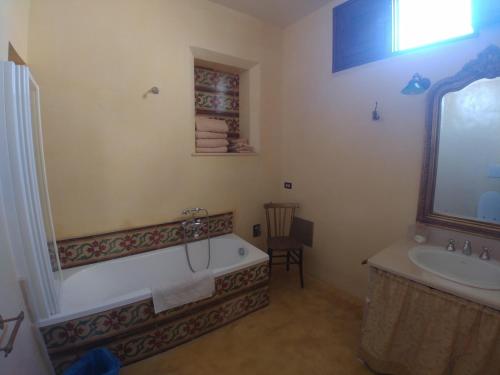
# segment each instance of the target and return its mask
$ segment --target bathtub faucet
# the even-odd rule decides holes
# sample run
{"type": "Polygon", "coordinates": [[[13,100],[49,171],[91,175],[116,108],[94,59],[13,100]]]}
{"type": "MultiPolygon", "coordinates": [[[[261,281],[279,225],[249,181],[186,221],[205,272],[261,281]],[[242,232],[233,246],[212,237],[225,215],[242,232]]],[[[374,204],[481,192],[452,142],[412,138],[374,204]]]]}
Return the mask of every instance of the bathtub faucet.
{"type": "Polygon", "coordinates": [[[195,216],[198,214],[203,213],[206,218],[207,222],[207,235],[210,236],[209,230],[209,226],[210,220],[208,210],[201,208],[187,208],[182,211],[183,216],[190,215],[190,219],[184,221],[180,224],[183,226],[185,232],[193,231],[193,236],[196,240],[201,236],[204,223],[203,223],[201,218],[195,216]]]}
{"type": "Polygon", "coordinates": [[[193,273],[196,272],[192,266],[190,257],[188,249],[188,236],[191,232],[194,239],[198,239],[203,233],[203,227],[204,223],[202,220],[202,218],[197,216],[201,213],[205,215],[206,221],[206,231],[208,243],[208,259],[206,269],[210,268],[211,258],[211,252],[210,229],[210,216],[208,210],[203,208],[187,208],[182,211],[182,215],[186,216],[189,215],[190,217],[182,222],[181,225],[184,231],[184,235],[183,237],[186,256],[188,265],[190,269],[193,273]]]}
{"type": "Polygon", "coordinates": [[[206,216],[208,216],[208,212],[206,209],[202,208],[187,208],[182,211],[182,215],[189,215],[191,214],[193,216],[201,212],[204,212],[206,216]]]}
{"type": "Polygon", "coordinates": [[[195,219],[187,220],[186,220],[181,223],[182,227],[183,226],[184,230],[188,232],[193,231],[193,236],[195,239],[199,238],[201,229],[203,224],[200,218],[195,219]]]}

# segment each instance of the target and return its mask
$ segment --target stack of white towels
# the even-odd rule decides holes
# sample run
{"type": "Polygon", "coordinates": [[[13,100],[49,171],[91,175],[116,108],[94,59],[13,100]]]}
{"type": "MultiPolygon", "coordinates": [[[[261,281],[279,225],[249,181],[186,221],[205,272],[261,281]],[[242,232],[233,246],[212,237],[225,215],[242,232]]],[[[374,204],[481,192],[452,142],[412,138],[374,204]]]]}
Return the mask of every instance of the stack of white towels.
{"type": "Polygon", "coordinates": [[[229,143],[227,138],[229,129],[226,121],[214,119],[202,116],[196,116],[196,153],[227,153],[229,143]]]}

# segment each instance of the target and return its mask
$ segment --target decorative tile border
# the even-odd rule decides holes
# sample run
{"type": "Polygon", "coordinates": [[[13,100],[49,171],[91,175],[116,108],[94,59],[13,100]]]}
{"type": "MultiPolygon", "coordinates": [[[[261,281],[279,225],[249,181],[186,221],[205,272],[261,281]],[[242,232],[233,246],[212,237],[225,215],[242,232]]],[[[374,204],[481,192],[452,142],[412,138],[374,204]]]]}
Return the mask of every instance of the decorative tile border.
{"type": "Polygon", "coordinates": [[[40,328],[41,333],[50,354],[62,351],[67,351],[73,348],[118,335],[151,323],[156,323],[177,318],[191,311],[215,302],[246,289],[253,288],[268,282],[268,264],[265,262],[216,278],[216,292],[214,296],[208,299],[184,305],[155,315],[152,299],[141,301],[135,303],[77,319],[40,328]]]}
{"type": "MultiPolygon", "coordinates": [[[[181,221],[168,223],[122,231],[80,238],[64,240],[58,242],[58,247],[61,266],[64,269],[108,260],[173,246],[177,245],[183,242],[183,237],[184,233],[181,226],[181,221]]],[[[224,213],[226,214],[215,215],[210,217],[210,231],[211,235],[216,236],[231,233],[233,229],[233,213],[224,213]]]]}
{"type": "MultiPolygon", "coordinates": [[[[121,335],[110,341],[101,345],[109,349],[126,365],[165,351],[202,335],[240,318],[269,304],[268,285],[259,289],[246,292],[222,303],[202,309],[190,315],[176,320],[153,326],[147,329],[128,336],[121,335]]],[[[65,355],[57,356],[50,356],[57,374],[61,374],[89,348],[78,350],[65,355]]]]}
{"type": "Polygon", "coordinates": [[[236,116],[239,110],[239,106],[238,97],[221,93],[201,92],[196,92],[195,97],[196,110],[209,111],[210,114],[228,114],[236,116]]]}
{"type": "Polygon", "coordinates": [[[237,74],[232,74],[223,72],[219,72],[215,70],[197,66],[194,70],[195,78],[195,84],[197,89],[201,91],[228,93],[238,93],[240,84],[239,75],[237,74]]]}

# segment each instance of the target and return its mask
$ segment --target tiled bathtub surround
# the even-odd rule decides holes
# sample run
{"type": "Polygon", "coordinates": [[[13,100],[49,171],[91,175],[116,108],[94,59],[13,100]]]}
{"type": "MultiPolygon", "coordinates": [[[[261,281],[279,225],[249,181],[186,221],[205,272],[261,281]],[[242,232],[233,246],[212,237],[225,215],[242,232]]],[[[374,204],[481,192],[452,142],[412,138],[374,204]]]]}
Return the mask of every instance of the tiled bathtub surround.
{"type": "Polygon", "coordinates": [[[86,351],[92,348],[105,346],[115,353],[125,365],[176,346],[239,318],[268,304],[268,263],[261,263],[250,267],[221,276],[216,279],[216,294],[211,298],[172,309],[155,315],[152,299],[142,301],[85,317],[44,327],[40,329],[56,372],[60,374],[73,362],[86,351]]]}
{"type": "MultiPolygon", "coordinates": [[[[169,318],[174,318],[192,309],[206,304],[207,300],[197,302],[177,307],[155,315],[152,299],[142,301],[85,317],[41,328],[43,337],[48,349],[52,352],[64,351],[72,347],[81,345],[122,333],[132,328],[136,328],[146,323],[151,323],[152,319],[158,321],[169,318]]],[[[229,296],[240,291],[266,282],[268,277],[268,265],[265,263],[254,266],[216,278],[216,294],[209,300],[212,302],[229,296]]]]}
{"type": "MultiPolygon", "coordinates": [[[[183,242],[184,233],[180,221],[168,223],[122,231],[79,238],[59,241],[58,246],[61,265],[63,269],[94,263],[159,249],[177,245],[183,242]]],[[[218,236],[223,234],[232,233],[233,227],[233,213],[223,213],[225,214],[215,215],[210,217],[210,232],[212,236],[218,236]]]]}

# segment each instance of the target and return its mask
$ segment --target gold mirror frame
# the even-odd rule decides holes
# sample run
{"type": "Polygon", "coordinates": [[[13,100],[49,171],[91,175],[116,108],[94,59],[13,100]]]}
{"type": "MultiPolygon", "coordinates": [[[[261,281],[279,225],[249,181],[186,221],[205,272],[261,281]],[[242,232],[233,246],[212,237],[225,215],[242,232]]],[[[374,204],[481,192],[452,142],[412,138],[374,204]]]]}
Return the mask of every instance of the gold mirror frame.
{"type": "Polygon", "coordinates": [[[436,181],[438,153],[440,131],[441,103],[445,94],[458,91],[478,80],[486,78],[492,79],[500,76],[500,47],[492,45],[479,54],[477,58],[466,64],[460,72],[453,76],[440,81],[433,86],[428,95],[425,144],[417,221],[427,224],[460,231],[484,235],[489,237],[500,238],[500,225],[476,220],[435,213],[433,209],[436,181]]]}

